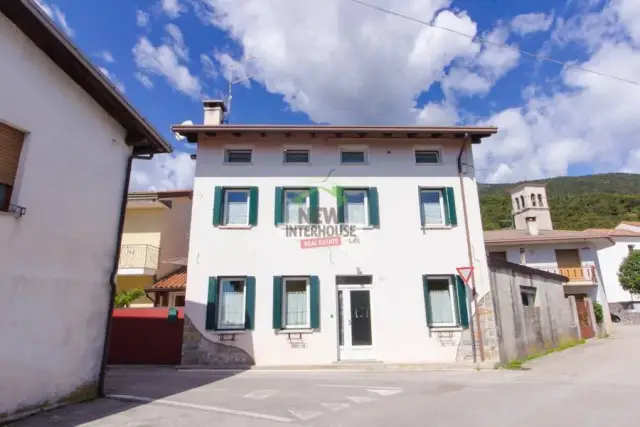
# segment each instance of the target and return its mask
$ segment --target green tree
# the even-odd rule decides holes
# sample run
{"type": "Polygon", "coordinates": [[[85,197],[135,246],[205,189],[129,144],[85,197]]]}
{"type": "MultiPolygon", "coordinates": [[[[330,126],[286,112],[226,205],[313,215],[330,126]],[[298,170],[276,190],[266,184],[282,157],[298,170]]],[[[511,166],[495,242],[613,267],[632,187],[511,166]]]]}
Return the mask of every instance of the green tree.
{"type": "Polygon", "coordinates": [[[142,289],[135,288],[137,289],[125,290],[120,291],[116,294],[114,304],[115,308],[125,308],[129,307],[132,302],[146,294],[142,289]]]}
{"type": "Polygon", "coordinates": [[[625,290],[633,294],[640,294],[640,250],[635,250],[625,258],[619,269],[618,276],[621,287],[625,290]]]}

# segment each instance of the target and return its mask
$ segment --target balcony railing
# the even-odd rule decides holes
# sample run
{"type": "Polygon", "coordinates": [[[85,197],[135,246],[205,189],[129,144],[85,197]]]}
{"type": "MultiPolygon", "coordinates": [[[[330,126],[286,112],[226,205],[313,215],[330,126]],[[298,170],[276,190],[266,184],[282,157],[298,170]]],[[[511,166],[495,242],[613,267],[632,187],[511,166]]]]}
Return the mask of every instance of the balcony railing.
{"type": "Polygon", "coordinates": [[[159,248],[149,245],[123,245],[120,252],[119,267],[121,269],[148,269],[157,270],[159,257],[159,248]]]}
{"type": "Polygon", "coordinates": [[[569,282],[597,283],[597,277],[594,265],[586,267],[560,268],[561,267],[549,268],[539,268],[542,270],[561,275],[569,278],[569,282]]]}

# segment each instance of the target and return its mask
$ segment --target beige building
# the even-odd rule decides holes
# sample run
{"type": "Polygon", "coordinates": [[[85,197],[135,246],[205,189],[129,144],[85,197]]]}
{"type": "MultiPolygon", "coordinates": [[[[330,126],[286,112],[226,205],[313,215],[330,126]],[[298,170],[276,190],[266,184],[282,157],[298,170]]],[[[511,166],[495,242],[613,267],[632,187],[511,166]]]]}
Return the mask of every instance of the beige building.
{"type": "Polygon", "coordinates": [[[117,292],[141,289],[147,293],[133,302],[131,307],[158,306],[183,306],[186,276],[186,259],[188,251],[189,228],[191,214],[192,190],[159,192],[131,192],[128,197],[117,279],[117,292]]]}

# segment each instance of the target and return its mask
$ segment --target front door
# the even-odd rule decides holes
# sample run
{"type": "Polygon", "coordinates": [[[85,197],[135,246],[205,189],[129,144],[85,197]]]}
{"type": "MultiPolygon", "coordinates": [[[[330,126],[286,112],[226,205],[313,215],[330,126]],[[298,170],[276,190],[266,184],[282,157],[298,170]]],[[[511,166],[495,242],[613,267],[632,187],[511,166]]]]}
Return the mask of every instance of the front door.
{"type": "Polygon", "coordinates": [[[373,355],[372,324],[371,309],[371,287],[368,285],[338,285],[339,360],[373,360],[373,355]]]}
{"type": "Polygon", "coordinates": [[[583,339],[589,339],[594,337],[595,333],[594,328],[591,322],[591,316],[589,312],[589,306],[584,296],[576,296],[576,306],[581,334],[583,339]]]}

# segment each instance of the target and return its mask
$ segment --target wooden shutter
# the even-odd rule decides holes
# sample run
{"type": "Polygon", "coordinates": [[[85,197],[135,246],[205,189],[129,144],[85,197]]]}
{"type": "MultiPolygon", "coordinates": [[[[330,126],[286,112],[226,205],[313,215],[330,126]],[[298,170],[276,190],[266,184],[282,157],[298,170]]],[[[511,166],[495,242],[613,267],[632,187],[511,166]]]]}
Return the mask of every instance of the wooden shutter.
{"type": "Polygon", "coordinates": [[[457,226],[457,215],[455,201],[454,189],[451,187],[447,187],[443,189],[443,196],[445,204],[446,225],[457,226]]]}
{"type": "Polygon", "coordinates": [[[379,212],[379,203],[378,192],[376,187],[370,187],[367,194],[369,213],[369,221],[371,226],[375,227],[379,227],[380,223],[379,212]]]}
{"type": "Polygon", "coordinates": [[[318,276],[310,276],[310,326],[312,329],[316,329],[320,328],[320,285],[318,276]]]}
{"type": "Polygon", "coordinates": [[[422,197],[422,188],[418,186],[418,195],[419,209],[421,224],[422,227],[426,226],[425,225],[425,218],[423,206],[422,197]]]}
{"type": "Polygon", "coordinates": [[[209,277],[208,294],[206,310],[205,330],[215,330],[217,327],[217,311],[218,289],[218,281],[216,277],[209,277]]]}
{"type": "Polygon", "coordinates": [[[249,224],[256,227],[258,220],[258,210],[259,194],[258,187],[250,187],[249,193],[249,224]]]}
{"type": "Polygon", "coordinates": [[[458,317],[458,321],[459,325],[465,328],[469,327],[469,317],[467,307],[468,307],[467,300],[467,288],[461,276],[457,275],[452,277],[453,282],[456,289],[456,298],[455,298],[458,317]]]}
{"type": "Polygon", "coordinates": [[[344,191],[344,187],[334,186],[334,193],[337,203],[337,220],[340,225],[344,223],[345,214],[344,207],[345,209],[344,191]]]}
{"type": "Polygon", "coordinates": [[[246,280],[246,286],[245,293],[246,297],[245,308],[245,329],[249,330],[253,330],[255,322],[255,307],[256,281],[254,276],[248,276],[246,280]]]}
{"type": "Polygon", "coordinates": [[[282,280],[282,276],[273,276],[273,329],[279,330],[282,329],[282,301],[283,295],[282,280]]]}
{"type": "Polygon", "coordinates": [[[214,190],[214,201],[213,218],[213,222],[212,220],[214,226],[221,225],[222,221],[222,216],[223,200],[224,194],[222,186],[216,186],[214,190]]]}
{"type": "Polygon", "coordinates": [[[428,276],[423,274],[422,279],[423,283],[424,301],[426,317],[427,326],[432,326],[432,318],[430,298],[429,289],[428,276]]]}
{"type": "Polygon", "coordinates": [[[284,192],[282,187],[275,187],[274,218],[274,222],[276,226],[283,223],[283,210],[284,196],[284,192]]]}
{"type": "Polygon", "coordinates": [[[14,185],[25,134],[22,132],[5,124],[0,123],[0,184],[5,184],[10,186],[14,185]]]}
{"type": "Polygon", "coordinates": [[[311,224],[319,224],[319,192],[317,187],[309,187],[309,203],[310,209],[309,218],[311,224]]]}

